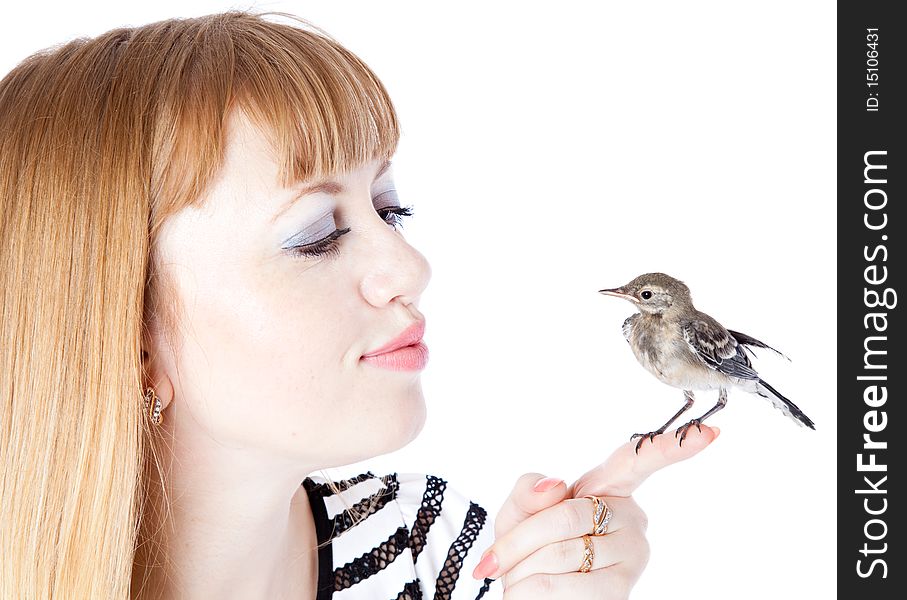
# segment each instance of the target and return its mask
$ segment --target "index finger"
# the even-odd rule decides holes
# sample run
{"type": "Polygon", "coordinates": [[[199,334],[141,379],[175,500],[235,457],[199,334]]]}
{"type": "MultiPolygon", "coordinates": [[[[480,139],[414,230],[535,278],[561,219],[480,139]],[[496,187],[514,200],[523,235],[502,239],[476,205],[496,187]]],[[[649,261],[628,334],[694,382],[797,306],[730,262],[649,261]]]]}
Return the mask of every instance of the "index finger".
{"type": "Polygon", "coordinates": [[[718,437],[720,429],[702,424],[700,432],[696,427],[690,428],[681,446],[672,431],[656,436],[652,442],[645,441],[637,454],[636,449],[637,440],[632,440],[617,448],[606,461],[583,475],[573,485],[569,490],[571,497],[580,497],[586,495],[629,496],[653,473],[671,464],[685,460],[697,454],[718,437]]]}

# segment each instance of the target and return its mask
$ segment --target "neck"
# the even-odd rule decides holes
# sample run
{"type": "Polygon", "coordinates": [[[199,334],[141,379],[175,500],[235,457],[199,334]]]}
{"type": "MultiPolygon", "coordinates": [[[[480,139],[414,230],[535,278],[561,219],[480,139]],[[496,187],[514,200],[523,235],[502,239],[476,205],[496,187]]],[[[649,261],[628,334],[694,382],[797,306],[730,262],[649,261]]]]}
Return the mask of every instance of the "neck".
{"type": "Polygon", "coordinates": [[[235,448],[213,440],[205,433],[192,428],[194,422],[189,415],[170,415],[164,435],[173,435],[170,456],[165,457],[165,493],[152,486],[149,496],[151,514],[169,514],[170,519],[162,529],[159,546],[164,557],[153,557],[144,590],[133,597],[198,599],[221,598],[314,598],[317,581],[317,539],[307,495],[301,484],[306,475],[314,470],[293,466],[244,448],[235,448]]]}
{"type": "Polygon", "coordinates": [[[683,315],[688,314],[689,308],[685,305],[676,303],[662,313],[652,313],[641,311],[643,317],[666,322],[674,322],[682,318],[683,315]]]}

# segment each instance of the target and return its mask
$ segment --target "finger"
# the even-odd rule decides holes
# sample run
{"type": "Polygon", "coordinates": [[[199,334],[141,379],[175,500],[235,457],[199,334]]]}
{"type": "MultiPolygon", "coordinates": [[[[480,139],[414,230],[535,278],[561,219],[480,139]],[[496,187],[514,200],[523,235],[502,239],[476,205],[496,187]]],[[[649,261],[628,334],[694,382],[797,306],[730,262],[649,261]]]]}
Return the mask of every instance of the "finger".
{"type": "MultiPolygon", "coordinates": [[[[492,546],[488,549],[472,575],[477,578],[489,577],[496,578],[506,573],[537,550],[549,544],[572,538],[577,538],[592,531],[594,503],[588,499],[568,499],[528,517],[502,536],[498,536],[492,546]]],[[[607,502],[612,511],[612,517],[608,527],[609,532],[616,531],[631,524],[635,514],[642,513],[631,498],[606,498],[607,502]]]]}
{"type": "Polygon", "coordinates": [[[527,473],[518,479],[512,491],[495,518],[495,538],[499,537],[506,533],[530,516],[561,501],[566,497],[567,487],[562,479],[548,477],[535,473],[527,473]]]}
{"type": "Polygon", "coordinates": [[[594,570],[587,573],[569,573],[557,575],[537,574],[530,576],[504,591],[504,600],[536,600],[541,597],[550,600],[574,600],[578,598],[594,598],[604,600],[626,600],[643,569],[624,563],[620,563],[610,567],[594,570]]]}
{"type": "Polygon", "coordinates": [[[637,454],[636,449],[637,440],[633,440],[621,446],[603,463],[585,474],[572,485],[568,492],[570,496],[579,497],[586,495],[613,496],[629,496],[653,473],[669,465],[692,457],[709,445],[718,437],[720,429],[701,424],[701,430],[695,427],[689,429],[686,437],[681,445],[672,431],[657,436],[651,441],[645,440],[637,454]]]}
{"type": "MultiPolygon", "coordinates": [[[[557,542],[541,548],[519,563],[504,575],[505,588],[511,587],[523,580],[536,574],[548,574],[552,575],[578,572],[585,558],[586,542],[580,537],[557,542]]],[[[625,527],[617,531],[601,536],[588,536],[592,550],[592,570],[605,568],[621,563],[635,564],[641,572],[649,557],[649,547],[643,530],[639,527],[625,527]]]]}

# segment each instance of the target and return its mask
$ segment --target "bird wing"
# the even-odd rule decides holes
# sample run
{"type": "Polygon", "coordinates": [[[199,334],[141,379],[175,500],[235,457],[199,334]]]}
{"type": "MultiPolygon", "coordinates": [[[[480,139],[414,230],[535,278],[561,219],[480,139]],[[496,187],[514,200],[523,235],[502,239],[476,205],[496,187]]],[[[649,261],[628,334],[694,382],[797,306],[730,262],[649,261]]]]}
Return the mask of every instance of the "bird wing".
{"type": "Polygon", "coordinates": [[[691,349],[708,367],[730,376],[745,379],[759,380],[759,375],[752,367],[751,363],[743,348],[734,337],[719,323],[704,313],[699,313],[696,317],[680,324],[685,340],[691,349]]]}
{"type": "Polygon", "coordinates": [[[636,319],[639,317],[639,313],[635,313],[627,318],[624,322],[622,326],[622,331],[624,336],[627,340],[629,342],[631,336],[636,319]]]}
{"type": "Polygon", "coordinates": [[[730,330],[727,330],[737,341],[740,344],[744,346],[751,346],[770,350],[778,354],[788,360],[790,360],[786,355],[774,348],[746,334],[730,330]]]}

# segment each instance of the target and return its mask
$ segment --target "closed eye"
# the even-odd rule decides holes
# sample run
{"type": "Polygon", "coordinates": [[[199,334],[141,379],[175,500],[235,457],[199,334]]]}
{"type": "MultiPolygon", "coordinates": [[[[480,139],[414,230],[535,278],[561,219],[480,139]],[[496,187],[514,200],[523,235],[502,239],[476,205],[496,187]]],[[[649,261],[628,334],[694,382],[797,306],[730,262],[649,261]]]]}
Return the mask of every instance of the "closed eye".
{"type": "MultiPolygon", "coordinates": [[[[339,252],[338,239],[352,230],[347,227],[335,231],[318,241],[289,247],[288,249],[298,256],[313,258],[337,256],[339,252]]],[[[396,230],[398,226],[402,226],[403,219],[413,215],[413,207],[390,206],[376,210],[383,220],[396,230]]]]}
{"type": "Polygon", "coordinates": [[[410,206],[407,207],[394,206],[378,209],[377,211],[381,218],[395,229],[399,226],[402,226],[403,219],[406,217],[411,217],[413,214],[413,208],[410,206]]]}
{"type": "Polygon", "coordinates": [[[345,228],[336,230],[327,236],[315,242],[293,246],[287,248],[296,256],[312,258],[335,256],[339,254],[339,249],[337,240],[342,236],[350,232],[351,228],[345,228]]]}

